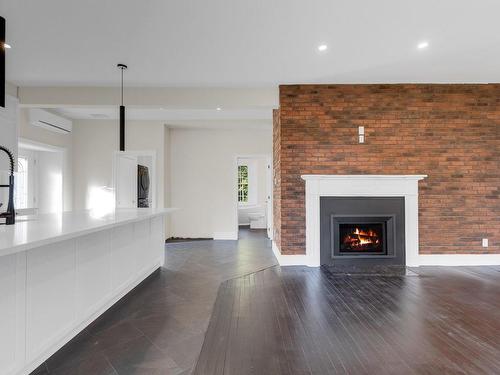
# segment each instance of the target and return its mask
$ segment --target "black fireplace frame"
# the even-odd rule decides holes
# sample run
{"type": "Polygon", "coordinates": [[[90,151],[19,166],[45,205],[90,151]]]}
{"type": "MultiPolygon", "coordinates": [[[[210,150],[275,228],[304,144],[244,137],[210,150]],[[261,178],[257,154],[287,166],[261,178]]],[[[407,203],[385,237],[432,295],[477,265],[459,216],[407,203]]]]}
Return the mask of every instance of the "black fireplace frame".
{"type": "Polygon", "coordinates": [[[320,265],[344,267],[404,266],[406,261],[405,239],[406,235],[405,224],[405,196],[321,196],[320,201],[320,265]],[[388,249],[386,255],[374,254],[335,254],[336,239],[335,234],[335,221],[343,218],[359,222],[362,217],[379,220],[383,219],[387,221],[386,227],[391,229],[386,232],[394,232],[394,238],[387,238],[388,249]]]}
{"type": "Polygon", "coordinates": [[[395,241],[395,233],[396,229],[395,222],[395,215],[374,214],[368,215],[337,215],[333,214],[330,216],[331,220],[331,242],[331,253],[332,259],[339,258],[393,258],[395,255],[396,242],[395,241]],[[379,253],[367,252],[357,252],[343,253],[340,249],[340,224],[383,224],[383,252],[379,253]]]}

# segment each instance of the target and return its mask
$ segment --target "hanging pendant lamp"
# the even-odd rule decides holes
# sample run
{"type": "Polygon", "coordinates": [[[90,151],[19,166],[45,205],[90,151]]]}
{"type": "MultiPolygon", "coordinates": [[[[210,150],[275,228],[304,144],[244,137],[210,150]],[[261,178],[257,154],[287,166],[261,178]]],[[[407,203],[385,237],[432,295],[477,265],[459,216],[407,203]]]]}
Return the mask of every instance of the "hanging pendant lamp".
{"type": "Polygon", "coordinates": [[[117,66],[121,71],[121,104],[119,108],[119,135],[120,151],[125,151],[125,108],[123,98],[123,86],[124,88],[123,81],[123,72],[128,68],[127,65],[119,63],[117,66]]]}
{"type": "Polygon", "coordinates": [[[10,47],[5,43],[6,33],[6,22],[4,18],[0,16],[0,107],[5,107],[5,49],[10,47]]]}

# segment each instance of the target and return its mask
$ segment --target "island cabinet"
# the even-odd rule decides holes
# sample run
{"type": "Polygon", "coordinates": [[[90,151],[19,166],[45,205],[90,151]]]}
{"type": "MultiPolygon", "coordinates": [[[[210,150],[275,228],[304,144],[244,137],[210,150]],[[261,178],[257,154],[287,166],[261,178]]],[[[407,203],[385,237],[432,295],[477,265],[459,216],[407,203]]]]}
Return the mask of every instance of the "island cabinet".
{"type": "Polygon", "coordinates": [[[32,221],[20,222],[13,226],[1,226],[0,235],[0,375],[28,374],[42,363],[101,314],[152,273],[164,264],[164,215],[171,211],[167,209],[160,210],[138,209],[134,210],[121,210],[108,217],[93,219],[89,213],[67,213],[36,218],[32,221]]]}

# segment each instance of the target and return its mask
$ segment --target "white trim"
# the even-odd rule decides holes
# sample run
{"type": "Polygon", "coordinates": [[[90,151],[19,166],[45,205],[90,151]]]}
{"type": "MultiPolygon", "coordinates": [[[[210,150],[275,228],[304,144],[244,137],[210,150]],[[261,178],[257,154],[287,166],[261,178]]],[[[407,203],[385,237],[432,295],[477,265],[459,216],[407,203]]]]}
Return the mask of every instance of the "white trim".
{"type": "Polygon", "coordinates": [[[238,232],[214,232],[213,237],[214,240],[238,240],[238,232]]]}
{"type": "Polygon", "coordinates": [[[422,266],[477,266],[500,265],[500,254],[434,254],[430,255],[424,254],[419,254],[419,265],[422,266]]]}
{"type": "Polygon", "coordinates": [[[421,180],[427,177],[427,175],[301,175],[301,178],[306,181],[311,180],[360,180],[358,179],[365,180],[421,180]]]}

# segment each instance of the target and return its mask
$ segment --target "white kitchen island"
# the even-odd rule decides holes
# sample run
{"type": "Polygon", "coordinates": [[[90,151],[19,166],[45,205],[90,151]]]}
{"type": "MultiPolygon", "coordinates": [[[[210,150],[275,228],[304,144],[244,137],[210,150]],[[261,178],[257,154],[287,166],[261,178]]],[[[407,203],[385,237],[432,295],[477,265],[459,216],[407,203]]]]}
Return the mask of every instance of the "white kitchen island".
{"type": "Polygon", "coordinates": [[[0,375],[28,374],[60,348],[91,322],[152,273],[164,264],[164,252],[165,232],[164,216],[174,209],[119,209],[106,215],[96,215],[88,211],[43,215],[24,219],[20,217],[14,226],[0,225],[0,375]]]}

